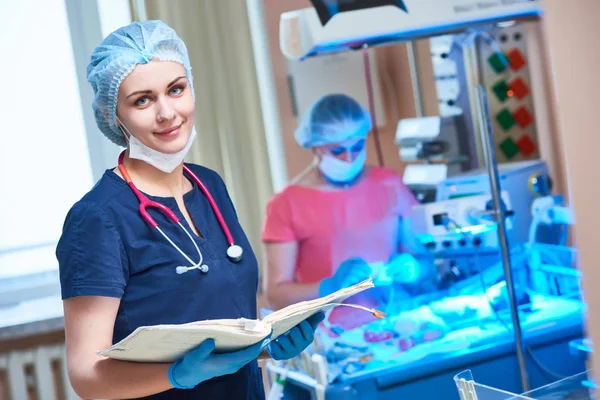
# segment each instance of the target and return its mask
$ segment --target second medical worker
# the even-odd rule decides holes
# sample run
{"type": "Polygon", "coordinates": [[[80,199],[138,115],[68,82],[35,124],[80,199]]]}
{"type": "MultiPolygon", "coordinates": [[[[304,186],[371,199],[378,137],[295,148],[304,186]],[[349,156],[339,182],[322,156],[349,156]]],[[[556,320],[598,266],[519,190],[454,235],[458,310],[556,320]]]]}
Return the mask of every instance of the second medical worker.
{"type": "MultiPolygon", "coordinates": [[[[314,154],[314,162],[269,202],[262,238],[265,248],[267,260],[266,294],[272,307],[280,308],[296,302],[322,296],[370,277],[372,272],[367,264],[379,262],[388,263],[403,247],[402,228],[406,228],[406,219],[417,202],[398,174],[391,169],[365,166],[367,136],[372,127],[370,114],[355,100],[345,94],[330,94],[315,102],[305,113],[295,135],[297,143],[314,154]]],[[[388,266],[401,276],[406,270],[403,264],[408,254],[404,253],[388,266]]],[[[415,261],[409,256],[409,262],[415,261]]]]}
{"type": "MultiPolygon", "coordinates": [[[[127,25],[112,33],[94,50],[87,71],[94,93],[93,107],[98,127],[111,141],[126,148],[116,162],[118,167],[108,170],[95,185],[68,213],[57,249],[64,310],[68,368],[71,384],[81,398],[123,399],[127,398],[232,400],[265,399],[262,376],[255,360],[267,342],[234,353],[214,354],[214,341],[209,339],[174,363],[136,363],[100,358],[95,354],[127,336],[139,326],[188,323],[201,320],[227,318],[256,318],[257,260],[241,227],[224,183],[217,173],[202,166],[182,163],[196,136],[194,125],[194,86],[186,46],[172,29],[159,20],[127,25]]],[[[274,359],[288,359],[297,355],[312,342],[315,328],[324,316],[317,314],[267,346],[274,359]]]]}

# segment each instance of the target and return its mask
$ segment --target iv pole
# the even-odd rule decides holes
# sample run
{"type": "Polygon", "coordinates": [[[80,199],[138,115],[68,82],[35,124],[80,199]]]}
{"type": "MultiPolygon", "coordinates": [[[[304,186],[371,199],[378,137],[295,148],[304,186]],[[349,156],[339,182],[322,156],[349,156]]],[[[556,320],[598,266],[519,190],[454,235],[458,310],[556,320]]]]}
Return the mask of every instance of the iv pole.
{"type": "Polygon", "coordinates": [[[498,236],[510,305],[512,321],[522,388],[524,392],[529,391],[529,385],[524,354],[523,340],[516,296],[515,294],[513,276],[507,234],[506,235],[505,216],[501,202],[501,192],[498,167],[495,152],[493,138],[493,132],[490,120],[486,89],[482,84],[477,84],[477,101],[478,119],[480,131],[485,157],[487,170],[490,180],[490,188],[498,230],[498,236]]]}

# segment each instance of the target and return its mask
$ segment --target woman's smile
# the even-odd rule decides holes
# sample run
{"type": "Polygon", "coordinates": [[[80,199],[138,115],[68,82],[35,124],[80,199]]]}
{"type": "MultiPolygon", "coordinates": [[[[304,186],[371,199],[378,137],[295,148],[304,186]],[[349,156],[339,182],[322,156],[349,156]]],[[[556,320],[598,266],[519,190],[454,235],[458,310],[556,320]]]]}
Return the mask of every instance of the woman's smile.
{"type": "Polygon", "coordinates": [[[171,127],[161,131],[156,132],[152,132],[161,139],[167,139],[171,140],[177,137],[181,130],[183,123],[179,124],[171,127]]]}

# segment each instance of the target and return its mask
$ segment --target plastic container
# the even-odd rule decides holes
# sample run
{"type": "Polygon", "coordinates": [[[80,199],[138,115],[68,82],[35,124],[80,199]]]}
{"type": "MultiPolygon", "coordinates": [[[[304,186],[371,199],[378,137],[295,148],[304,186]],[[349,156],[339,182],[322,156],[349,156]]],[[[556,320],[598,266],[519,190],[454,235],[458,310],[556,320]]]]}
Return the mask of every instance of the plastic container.
{"type": "Polygon", "coordinates": [[[587,384],[588,380],[588,372],[581,373],[522,394],[512,393],[476,383],[469,369],[453,377],[461,400],[517,400],[521,399],[530,400],[553,400],[558,399],[581,400],[591,400],[596,399],[595,394],[595,388],[587,384]]]}

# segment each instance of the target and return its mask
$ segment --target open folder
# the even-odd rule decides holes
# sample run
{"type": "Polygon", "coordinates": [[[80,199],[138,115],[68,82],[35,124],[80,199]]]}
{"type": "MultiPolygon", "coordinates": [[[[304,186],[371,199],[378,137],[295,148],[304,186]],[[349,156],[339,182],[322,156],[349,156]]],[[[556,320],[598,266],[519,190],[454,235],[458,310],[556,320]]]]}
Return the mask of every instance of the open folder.
{"type": "Polygon", "coordinates": [[[270,314],[261,320],[241,319],[230,319],[208,320],[176,325],[166,325],[144,326],[138,328],[128,336],[108,349],[98,351],[98,355],[119,360],[139,362],[174,362],[192,349],[198,346],[207,339],[215,339],[215,352],[229,352],[243,349],[262,341],[272,330],[271,341],[285,333],[304,320],[321,311],[325,311],[338,305],[348,298],[375,285],[370,279],[318,299],[300,302],[281,309],[270,314]]]}

